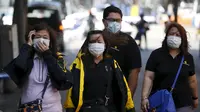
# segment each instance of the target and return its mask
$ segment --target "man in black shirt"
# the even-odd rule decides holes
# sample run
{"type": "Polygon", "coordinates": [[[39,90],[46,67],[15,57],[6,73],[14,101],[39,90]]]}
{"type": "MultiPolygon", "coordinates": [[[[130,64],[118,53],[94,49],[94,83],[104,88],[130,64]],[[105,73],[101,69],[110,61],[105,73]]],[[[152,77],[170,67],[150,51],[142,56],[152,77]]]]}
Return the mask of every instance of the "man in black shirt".
{"type": "Polygon", "coordinates": [[[108,6],[104,11],[103,16],[103,20],[102,20],[105,27],[104,31],[103,32],[104,35],[108,41],[110,45],[110,50],[109,48],[108,53],[112,55],[114,59],[116,59],[120,66],[127,80],[131,91],[133,96],[134,96],[135,91],[137,86],[138,75],[140,71],[141,65],[141,58],[140,51],[134,39],[129,35],[120,31],[121,29],[122,13],[120,9],[114,6],[108,6]]]}

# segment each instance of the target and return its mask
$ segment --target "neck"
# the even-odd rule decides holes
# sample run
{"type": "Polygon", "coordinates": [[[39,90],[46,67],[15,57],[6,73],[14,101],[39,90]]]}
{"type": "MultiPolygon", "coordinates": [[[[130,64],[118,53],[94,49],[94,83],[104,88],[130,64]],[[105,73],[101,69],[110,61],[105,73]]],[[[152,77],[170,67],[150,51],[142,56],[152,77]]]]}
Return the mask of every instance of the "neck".
{"type": "Polygon", "coordinates": [[[101,55],[97,57],[94,57],[94,61],[97,65],[102,59],[103,61],[103,55],[101,55]]]}
{"type": "Polygon", "coordinates": [[[170,54],[173,58],[177,56],[180,52],[180,50],[178,49],[170,49],[169,52],[170,54]]]}

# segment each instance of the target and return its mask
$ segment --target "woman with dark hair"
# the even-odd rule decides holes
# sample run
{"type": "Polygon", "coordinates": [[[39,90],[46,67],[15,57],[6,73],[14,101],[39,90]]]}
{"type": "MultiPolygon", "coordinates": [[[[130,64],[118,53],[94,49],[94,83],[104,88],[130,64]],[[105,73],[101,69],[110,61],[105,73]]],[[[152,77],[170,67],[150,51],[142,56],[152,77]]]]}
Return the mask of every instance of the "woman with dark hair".
{"type": "Polygon", "coordinates": [[[162,89],[166,89],[169,91],[173,90],[172,94],[176,109],[177,112],[193,112],[196,107],[197,109],[198,103],[197,81],[196,77],[194,61],[193,62],[193,57],[188,51],[188,42],[187,38],[186,31],[180,24],[171,22],[166,32],[166,36],[163,42],[162,47],[157,49],[152,52],[147,62],[143,85],[141,103],[141,107],[144,112],[147,112],[148,109],[150,104],[148,98],[156,92],[162,89]],[[177,82],[175,84],[175,88],[171,88],[177,74],[178,74],[178,70],[182,60],[183,60],[182,68],[181,66],[180,68],[180,72],[178,76],[177,82]]]}
{"type": "Polygon", "coordinates": [[[101,31],[96,30],[89,32],[86,40],[82,48],[79,52],[77,57],[71,66],[71,71],[74,77],[74,83],[73,87],[68,91],[66,100],[65,104],[66,112],[128,112],[135,112],[134,106],[129,88],[125,78],[120,68],[115,60],[110,56],[107,53],[108,44],[101,31]]]}
{"type": "Polygon", "coordinates": [[[45,24],[36,24],[33,28],[29,33],[26,39],[26,43],[23,45],[17,58],[16,58],[9,64],[4,68],[5,73],[6,72],[22,91],[19,108],[18,107],[18,112],[42,112],[40,111],[49,112],[62,112],[61,98],[59,90],[64,90],[69,89],[72,85],[72,77],[71,73],[66,71],[66,64],[61,53],[56,52],[56,38],[52,29],[45,24]]]}

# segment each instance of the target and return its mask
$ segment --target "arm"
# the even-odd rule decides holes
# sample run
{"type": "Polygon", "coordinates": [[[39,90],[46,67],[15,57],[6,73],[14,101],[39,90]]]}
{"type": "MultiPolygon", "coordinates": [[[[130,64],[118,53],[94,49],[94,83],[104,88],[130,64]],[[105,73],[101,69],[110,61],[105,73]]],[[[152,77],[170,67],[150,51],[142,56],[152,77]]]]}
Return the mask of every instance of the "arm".
{"type": "Polygon", "coordinates": [[[198,87],[197,80],[195,72],[195,67],[194,60],[192,55],[190,55],[190,57],[188,61],[190,63],[190,67],[188,81],[191,92],[193,103],[193,108],[197,108],[198,104],[198,90],[197,87],[198,89],[197,85],[198,87]]]}
{"type": "Polygon", "coordinates": [[[154,75],[155,73],[151,71],[146,70],[145,73],[144,79],[143,81],[142,94],[141,98],[142,96],[141,101],[141,109],[146,112],[147,112],[147,111],[149,107],[149,103],[148,98],[150,94],[150,92],[152,88],[154,77],[154,75]]]}
{"type": "Polygon", "coordinates": [[[131,92],[126,79],[122,72],[120,67],[118,63],[116,63],[118,62],[114,60],[114,65],[115,71],[116,69],[120,71],[118,72],[117,71],[115,73],[120,73],[119,76],[121,76],[124,83],[125,87],[127,91],[126,94],[127,94],[127,98],[125,99],[127,99],[125,104],[126,112],[135,112],[135,108],[131,93],[131,92]]]}
{"type": "Polygon", "coordinates": [[[153,84],[154,76],[155,73],[151,71],[146,70],[145,73],[143,82],[142,93],[142,100],[148,98],[153,84]]]}
{"type": "Polygon", "coordinates": [[[191,90],[193,102],[193,107],[196,108],[197,108],[198,104],[198,91],[197,87],[198,89],[197,83],[196,74],[195,74],[191,76],[190,75],[188,79],[189,81],[189,85],[191,90]]]}
{"type": "Polygon", "coordinates": [[[54,57],[53,56],[50,50],[46,50],[48,51],[43,52],[43,56],[44,60],[47,65],[49,72],[51,76],[59,86],[59,87],[56,88],[60,90],[69,89],[72,85],[72,76],[71,72],[70,72],[66,70],[66,66],[64,65],[66,65],[62,56],[58,59],[57,59],[54,57]]]}
{"type": "Polygon", "coordinates": [[[156,68],[159,61],[157,59],[157,55],[156,51],[153,51],[150,56],[148,60],[146,65],[146,69],[144,75],[143,84],[141,96],[141,109],[146,112],[147,112],[147,110],[149,107],[149,103],[148,98],[150,94],[153,84],[153,81],[156,75],[155,74],[156,68]]]}
{"type": "Polygon", "coordinates": [[[189,79],[189,85],[191,89],[192,95],[192,97],[198,97],[197,84],[196,74],[192,76],[191,76],[187,79],[189,79]]]}
{"type": "Polygon", "coordinates": [[[28,66],[28,61],[33,55],[32,40],[32,36],[35,32],[36,31],[31,31],[29,34],[27,43],[22,45],[22,47],[21,47],[19,55],[11,62],[5,67],[4,66],[4,71],[10,76],[12,80],[16,83],[18,87],[22,87],[23,85],[23,83],[21,82],[25,82],[20,80],[25,77],[26,74],[27,76],[28,66]]]}
{"type": "Polygon", "coordinates": [[[129,75],[128,79],[128,83],[130,90],[132,94],[132,98],[134,96],[137,86],[139,71],[140,73],[140,68],[134,68],[136,69],[132,69],[129,75]]]}
{"type": "Polygon", "coordinates": [[[130,39],[126,49],[127,49],[125,60],[125,63],[127,67],[128,72],[124,74],[129,76],[127,78],[128,81],[128,84],[132,94],[133,97],[137,87],[138,76],[140,71],[141,65],[141,56],[140,51],[136,43],[132,38],[133,37],[129,38],[130,39]]]}
{"type": "Polygon", "coordinates": [[[32,46],[31,46],[27,44],[23,44],[20,50],[20,52],[18,56],[15,60],[15,66],[16,66],[22,70],[25,71],[27,70],[28,64],[27,62],[30,57],[32,56],[33,50],[32,46]]]}
{"type": "MultiPolygon", "coordinates": [[[[79,94],[80,84],[80,76],[79,78],[80,74],[80,67],[79,69],[80,65],[79,64],[81,63],[79,59],[80,58],[75,58],[75,59],[71,65],[70,64],[70,69],[73,74],[73,83],[74,81],[73,87],[68,90],[70,91],[67,91],[66,98],[64,105],[64,107],[66,110],[66,112],[75,112],[75,111],[77,107],[73,106],[77,104],[74,104],[75,101],[73,100],[77,100],[75,99],[77,91],[79,94]],[[78,74],[78,78],[77,76],[78,74]]],[[[77,103],[79,102],[77,101],[76,101],[77,103]]],[[[80,51],[79,53],[81,53],[80,51]]]]}
{"type": "Polygon", "coordinates": [[[24,71],[27,71],[28,63],[29,62],[27,62],[29,58],[33,55],[33,52],[32,43],[33,45],[32,40],[32,35],[36,34],[35,33],[35,31],[30,31],[28,37],[28,39],[26,43],[27,44],[23,44],[21,50],[20,48],[20,52],[18,56],[15,61],[15,66],[24,71]]]}

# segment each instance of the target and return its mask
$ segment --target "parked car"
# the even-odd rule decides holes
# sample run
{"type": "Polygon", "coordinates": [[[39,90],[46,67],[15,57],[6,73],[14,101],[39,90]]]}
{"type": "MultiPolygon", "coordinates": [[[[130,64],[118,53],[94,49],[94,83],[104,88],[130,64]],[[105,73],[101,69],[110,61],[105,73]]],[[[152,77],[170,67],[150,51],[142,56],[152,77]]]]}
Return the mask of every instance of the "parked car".
{"type": "Polygon", "coordinates": [[[50,1],[48,2],[31,2],[28,6],[27,19],[28,23],[28,27],[30,27],[35,24],[43,22],[47,24],[56,31],[58,36],[57,35],[57,40],[58,50],[63,52],[65,47],[64,48],[63,35],[63,29],[62,20],[64,17],[64,15],[61,8],[61,3],[59,2],[54,1],[50,1]]]}

